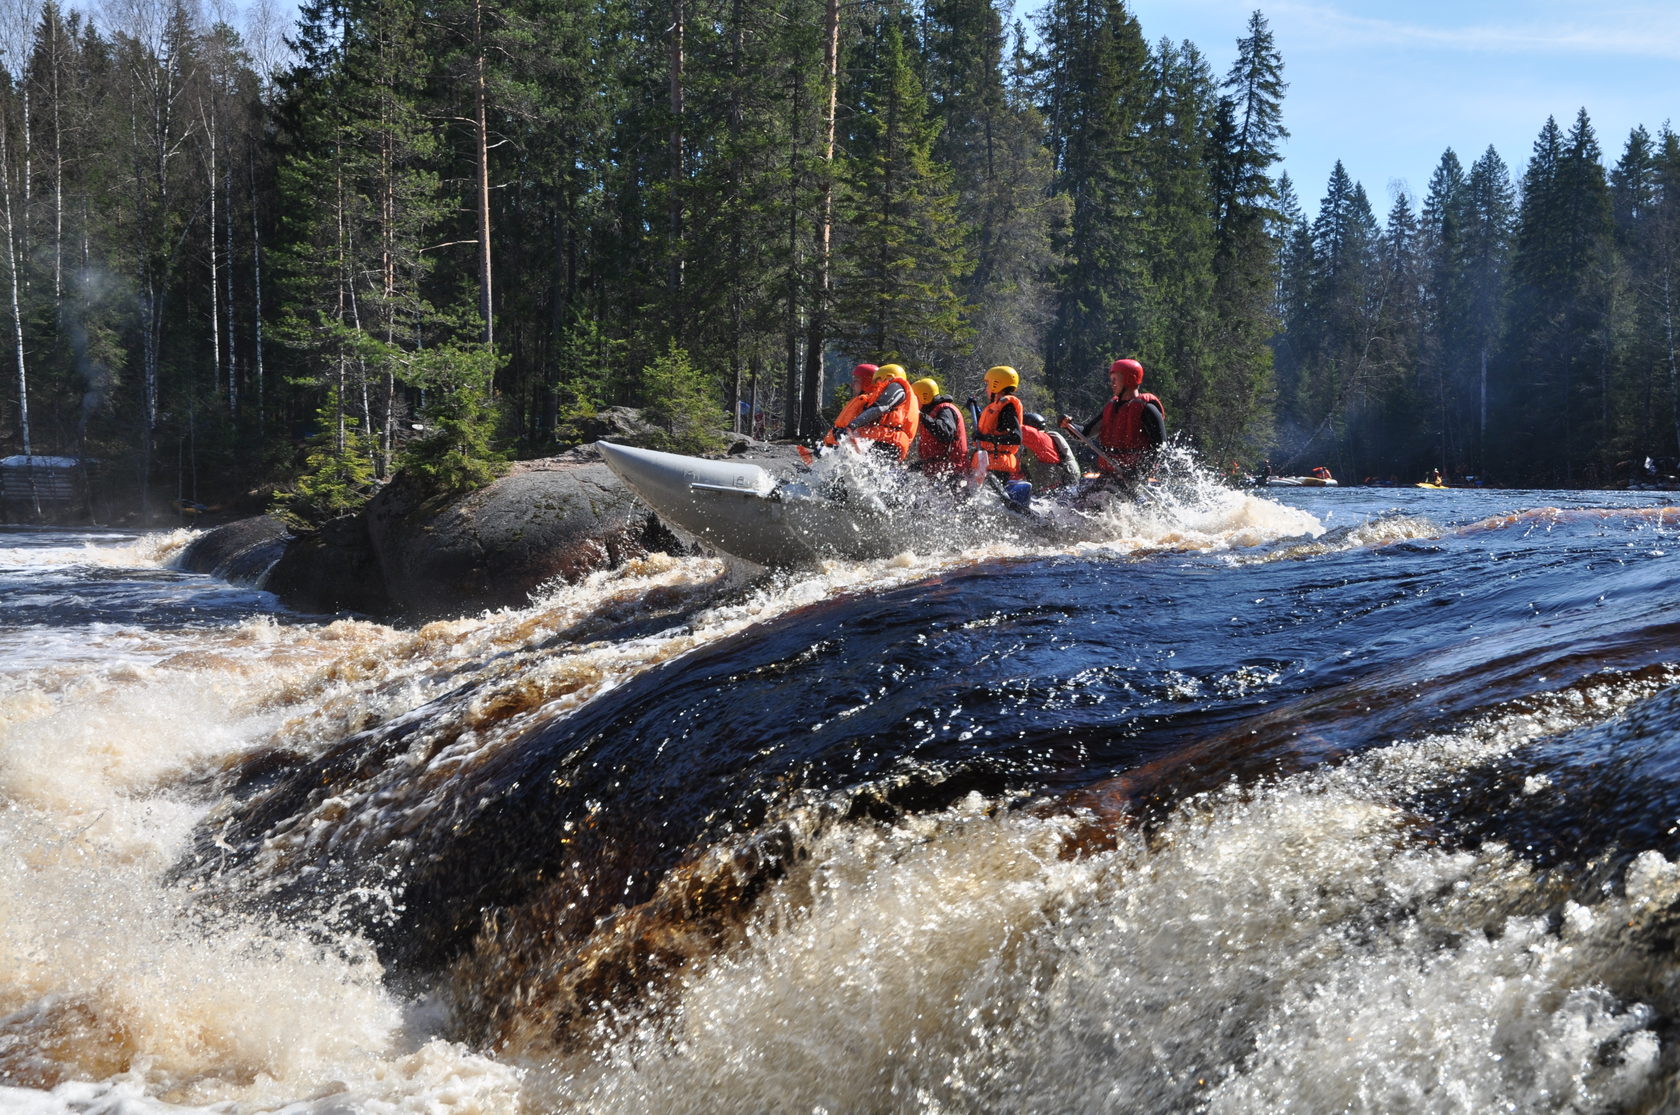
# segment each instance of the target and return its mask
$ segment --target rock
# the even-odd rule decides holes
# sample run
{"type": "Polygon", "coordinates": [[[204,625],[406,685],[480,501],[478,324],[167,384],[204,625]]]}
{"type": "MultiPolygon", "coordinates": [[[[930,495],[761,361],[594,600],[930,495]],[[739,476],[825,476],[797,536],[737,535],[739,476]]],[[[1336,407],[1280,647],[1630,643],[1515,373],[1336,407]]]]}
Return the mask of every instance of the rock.
{"type": "Polygon", "coordinates": [[[397,612],[387,591],[380,562],[374,551],[363,516],[353,515],[329,521],[319,531],[296,536],[259,586],[278,595],[287,606],[300,611],[322,613],[350,612],[389,617],[397,612]]]}
{"type": "Polygon", "coordinates": [[[263,514],[230,522],[201,534],[190,543],[175,562],[185,571],[210,574],[236,584],[258,586],[286,549],[290,534],[285,524],[273,516],[263,514]]]}
{"type": "Polygon", "coordinates": [[[367,513],[368,530],[391,604],[399,613],[416,618],[469,614],[487,609],[524,606],[539,586],[555,579],[571,582],[654,549],[680,548],[675,539],[590,450],[578,450],[563,458],[518,462],[508,474],[485,489],[440,506],[420,503],[409,486],[394,482],[371,501],[367,513]]]}
{"type": "MultiPolygon", "coordinates": [[[[526,605],[534,591],[555,579],[572,582],[651,551],[682,552],[683,545],[609,469],[591,443],[547,459],[515,462],[508,474],[482,490],[454,500],[427,501],[401,476],[377,493],[362,514],[329,522],[320,531],[291,537],[279,520],[263,515],[221,527],[190,544],[181,561],[185,568],[232,578],[234,568],[250,582],[277,594],[288,606],[306,612],[354,612],[389,619],[424,620],[526,605]]],[[[799,461],[795,447],[737,438],[729,452],[777,471],[788,471],[799,461]]],[[[613,413],[614,422],[633,423],[635,412],[613,413]]]]}

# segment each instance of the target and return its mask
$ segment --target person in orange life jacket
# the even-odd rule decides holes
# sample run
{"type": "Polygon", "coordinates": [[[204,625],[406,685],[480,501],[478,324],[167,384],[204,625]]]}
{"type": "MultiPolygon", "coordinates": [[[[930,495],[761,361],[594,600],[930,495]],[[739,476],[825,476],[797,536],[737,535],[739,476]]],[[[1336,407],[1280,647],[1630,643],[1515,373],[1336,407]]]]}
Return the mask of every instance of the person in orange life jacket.
{"type": "MultiPolygon", "coordinates": [[[[1156,396],[1140,391],[1144,373],[1142,365],[1135,360],[1122,358],[1112,362],[1108,374],[1114,395],[1099,413],[1079,429],[1086,438],[1094,438],[1104,455],[1098,457],[1097,466],[1104,479],[1123,484],[1133,483],[1144,473],[1152,462],[1155,451],[1166,439],[1164,406],[1156,396]]],[[[1062,415],[1058,423],[1065,429],[1075,429],[1070,416],[1062,415]]]]}
{"type": "MultiPolygon", "coordinates": [[[[870,363],[858,363],[852,371],[852,396],[843,406],[834,424],[835,429],[844,427],[862,411],[866,405],[864,397],[872,391],[878,369],[877,365],[870,363]]],[[[825,443],[829,445],[836,444],[833,440],[825,438],[825,443]]]]}
{"type": "Polygon", "coordinates": [[[829,446],[837,445],[839,438],[849,434],[870,443],[870,448],[896,461],[903,461],[919,429],[919,405],[910,387],[905,369],[898,364],[887,364],[874,369],[872,387],[848,403],[824,441],[829,446]]]}
{"type": "Polygon", "coordinates": [[[980,413],[976,422],[973,441],[975,449],[984,449],[988,455],[988,471],[991,476],[1007,481],[1020,479],[1020,455],[1024,409],[1018,396],[1019,376],[1014,368],[1007,366],[994,366],[984,375],[989,404],[980,413]]]}
{"type": "Polygon", "coordinates": [[[1034,412],[1026,412],[1022,432],[1024,450],[1020,456],[1022,471],[1036,492],[1050,491],[1077,482],[1081,477],[1081,472],[1071,444],[1060,430],[1053,427],[1047,429],[1044,417],[1034,412]]]}
{"type": "Polygon", "coordinates": [[[950,397],[940,393],[939,383],[931,378],[921,378],[910,385],[920,407],[920,431],[916,442],[917,454],[912,467],[930,477],[945,477],[957,475],[965,469],[968,458],[968,439],[966,423],[960,409],[950,397]]]}

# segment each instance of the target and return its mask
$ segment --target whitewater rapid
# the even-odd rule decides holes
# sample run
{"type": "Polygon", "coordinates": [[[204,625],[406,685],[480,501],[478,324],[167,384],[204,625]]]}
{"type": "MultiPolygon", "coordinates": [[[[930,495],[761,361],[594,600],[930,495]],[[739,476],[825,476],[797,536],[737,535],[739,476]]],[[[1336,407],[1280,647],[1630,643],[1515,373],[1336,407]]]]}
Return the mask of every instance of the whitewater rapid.
{"type": "MultiPolygon", "coordinates": [[[[516,995],[486,1008],[498,1024],[463,1039],[464,973],[492,971],[496,953],[425,982],[395,981],[360,919],[399,892],[328,895],[307,920],[209,892],[294,884],[348,848],[388,857],[452,823],[450,787],[584,708],[821,607],[864,615],[869,603],[992,575],[1040,578],[1050,592],[1074,570],[1125,579],[1140,565],[1197,582],[1260,567],[1306,591],[1391,547],[1406,555],[1482,532],[1509,575],[1537,530],[1602,559],[1662,569],[1678,522],[1668,510],[1613,510],[1607,526],[1478,514],[1448,527],[1413,509],[1368,517],[1319,500],[1310,510],[1209,484],[1169,506],[1125,513],[1105,539],[1054,549],[1004,546],[768,575],[710,557],[658,555],[543,593],[527,607],[403,629],[361,619],[293,616],[264,594],[170,569],[191,535],[21,535],[0,548],[0,1108],[19,1113],[721,1111],[1487,1111],[1659,1110],[1671,1094],[1675,970],[1657,949],[1680,902],[1680,872],[1661,850],[1630,851],[1601,886],[1568,880],[1505,839],[1454,840],[1438,804],[1491,770],[1516,779],[1515,800],[1541,802],[1567,780],[1526,758],[1584,733],[1668,738],[1678,667],[1665,660],[1530,682],[1520,699],[1298,770],[1272,761],[1143,809],[1150,761],[1071,795],[1001,785],[877,824],[835,818],[832,795],[795,791],[775,811],[800,853],[778,867],[762,896],[660,983],[580,1018],[516,995]],[[228,885],[177,870],[195,835],[240,811],[228,787],[320,759],[359,735],[401,739],[409,757],[344,783],[268,829],[228,885]]],[[[1301,671],[1284,664],[1287,618],[1277,651],[1210,670],[1139,658],[1162,708],[1257,702],[1301,671]]],[[[1024,636],[994,618],[965,630],[985,655],[1019,654],[1024,636]]],[[[1090,680],[1071,673],[1061,683],[1073,709],[1090,680]]]]}

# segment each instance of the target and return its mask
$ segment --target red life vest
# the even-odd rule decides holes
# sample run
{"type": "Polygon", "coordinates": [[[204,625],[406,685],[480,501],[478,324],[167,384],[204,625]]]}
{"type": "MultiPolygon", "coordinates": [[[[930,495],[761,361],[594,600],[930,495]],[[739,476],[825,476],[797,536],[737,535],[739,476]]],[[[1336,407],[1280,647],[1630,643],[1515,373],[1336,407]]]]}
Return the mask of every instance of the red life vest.
{"type": "Polygon", "coordinates": [[[922,421],[917,446],[921,470],[928,475],[957,474],[966,468],[968,457],[968,439],[966,425],[961,410],[950,399],[940,396],[923,413],[930,416],[947,407],[955,420],[956,434],[948,443],[931,434],[931,421],[922,421]]]}
{"type": "MultiPolygon", "coordinates": [[[[1153,404],[1164,415],[1164,406],[1154,394],[1140,393],[1123,404],[1117,398],[1111,399],[1102,412],[1097,432],[1099,443],[1108,455],[1127,468],[1135,468],[1155,445],[1144,432],[1143,411],[1146,405],[1153,404]]],[[[1114,472],[1108,462],[1099,458],[1098,467],[1103,472],[1114,472]]]]}
{"type": "Polygon", "coordinates": [[[1060,462],[1060,453],[1053,440],[1046,431],[1029,425],[1024,425],[1021,430],[1023,445],[1040,461],[1046,464],[1056,464],[1060,462]]]}
{"type": "Polygon", "coordinates": [[[1000,429],[1000,418],[1005,409],[1013,409],[1015,429],[1019,431],[1025,428],[1023,405],[1018,397],[1012,394],[1003,394],[991,402],[982,412],[976,425],[976,441],[978,448],[986,450],[989,458],[989,472],[1007,473],[1012,479],[1019,475],[1018,455],[1021,446],[1019,441],[999,442],[995,436],[1006,431],[1000,429]]]}

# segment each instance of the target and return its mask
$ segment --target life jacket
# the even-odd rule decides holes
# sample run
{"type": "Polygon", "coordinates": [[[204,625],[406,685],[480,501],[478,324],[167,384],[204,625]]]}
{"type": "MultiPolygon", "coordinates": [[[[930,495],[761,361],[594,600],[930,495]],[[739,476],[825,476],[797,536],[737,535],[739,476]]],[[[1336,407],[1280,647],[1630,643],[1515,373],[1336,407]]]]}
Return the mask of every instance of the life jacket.
{"type": "MultiPolygon", "coordinates": [[[[836,428],[844,428],[866,408],[868,399],[878,392],[871,390],[856,395],[845,404],[832,425],[836,428]]],[[[833,446],[837,443],[832,429],[824,438],[824,445],[833,446]]]]}
{"type": "Polygon", "coordinates": [[[1331,472],[1326,466],[1319,466],[1312,469],[1311,473],[1314,477],[1325,480],[1331,479],[1331,472]]]}
{"type": "MultiPolygon", "coordinates": [[[[835,421],[835,426],[843,427],[872,406],[888,384],[897,382],[903,391],[903,399],[871,424],[852,431],[855,436],[884,443],[896,447],[898,459],[903,460],[916,436],[919,425],[919,405],[907,379],[899,375],[878,382],[849,402],[835,421]]],[[[835,439],[832,431],[824,438],[825,444],[834,445],[835,439]]]]}
{"type": "Polygon", "coordinates": [[[1025,429],[1024,408],[1019,398],[1012,393],[1006,393],[993,400],[981,413],[977,422],[975,440],[977,447],[985,450],[989,457],[989,472],[1005,473],[1012,479],[1019,476],[1019,453],[1021,443],[1019,431],[1025,429]],[[1001,426],[1001,416],[1006,409],[1012,410],[1014,415],[1014,431],[1001,426]]]}
{"type": "Polygon", "coordinates": [[[955,474],[965,469],[968,457],[968,438],[966,425],[961,409],[947,396],[939,395],[923,413],[917,447],[921,471],[929,475],[955,474]],[[956,434],[950,441],[942,441],[932,434],[931,416],[947,407],[955,420],[956,434]]]}
{"type": "MultiPolygon", "coordinates": [[[[1128,469],[1138,466],[1154,445],[1145,434],[1143,426],[1143,408],[1152,403],[1164,415],[1164,406],[1158,398],[1152,394],[1141,392],[1123,404],[1115,396],[1104,408],[1097,431],[1099,443],[1106,453],[1128,469]]],[[[1107,460],[1098,459],[1098,468],[1104,472],[1114,472],[1113,468],[1107,460]]]]}
{"type": "Polygon", "coordinates": [[[1029,425],[1024,425],[1021,430],[1022,443],[1038,460],[1046,464],[1058,464],[1061,459],[1061,454],[1054,441],[1046,431],[1029,425]]]}
{"type": "Polygon", "coordinates": [[[1043,430],[1029,425],[1023,428],[1022,433],[1026,451],[1021,454],[1021,465],[1024,478],[1031,482],[1035,491],[1050,491],[1078,481],[1080,477],[1080,470],[1071,446],[1058,430],[1043,430]]]}

